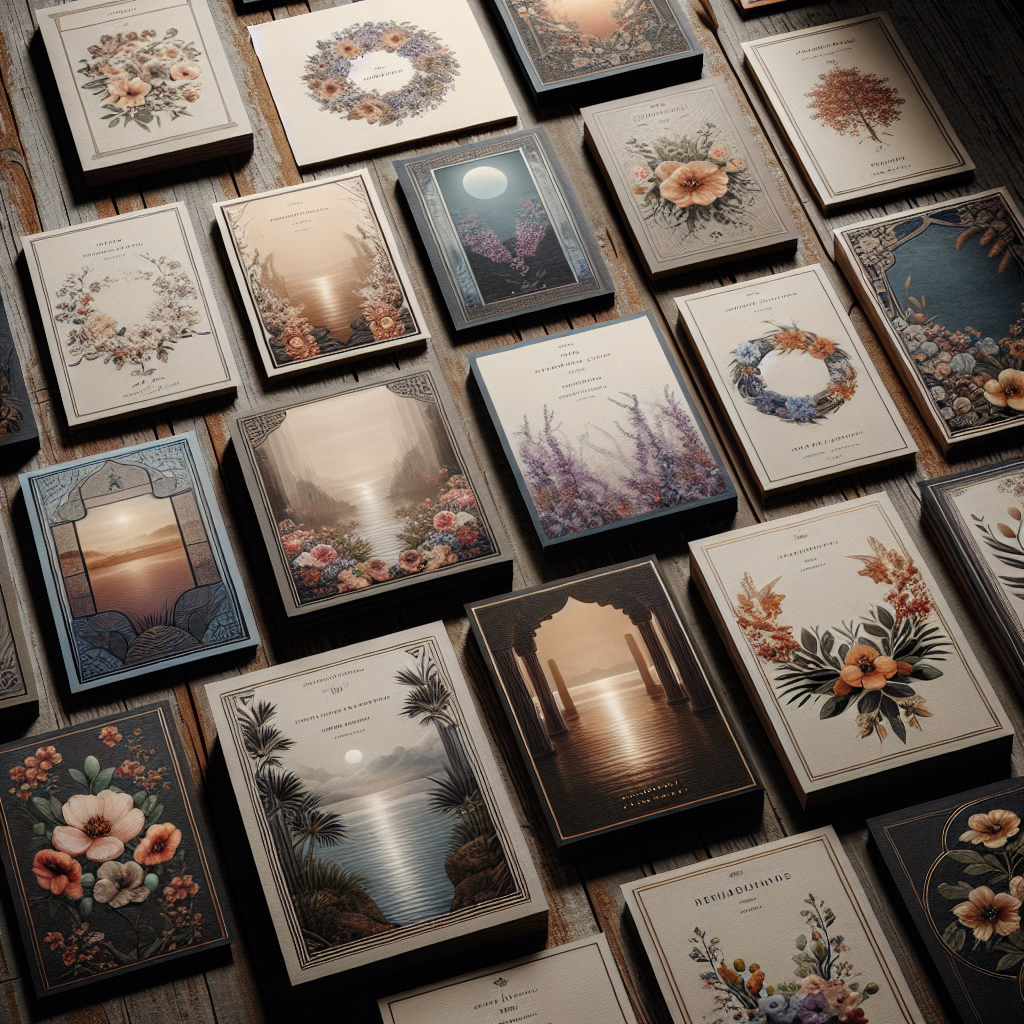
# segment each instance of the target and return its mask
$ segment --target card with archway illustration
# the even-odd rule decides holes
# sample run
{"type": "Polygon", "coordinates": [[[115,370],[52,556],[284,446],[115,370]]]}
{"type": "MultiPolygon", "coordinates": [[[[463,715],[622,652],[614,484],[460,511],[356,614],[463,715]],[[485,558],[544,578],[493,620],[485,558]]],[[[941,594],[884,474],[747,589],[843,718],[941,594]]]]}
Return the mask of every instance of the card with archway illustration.
{"type": "Polygon", "coordinates": [[[238,378],[229,342],[185,202],[175,202],[21,238],[69,427],[112,420],[205,397],[235,392],[238,378]]]}
{"type": "Polygon", "coordinates": [[[260,642],[250,605],[236,565],[195,433],[187,433],[34,471],[20,478],[72,692],[87,690],[225,653],[253,648],[260,642]]]}
{"type": "Polygon", "coordinates": [[[471,628],[514,733],[544,815],[559,849],[587,847],[628,826],[652,825],[670,816],[674,827],[709,825],[741,833],[760,820],[764,794],[716,697],[715,685],[676,609],[657,560],[652,556],[465,606],[471,628]]]}

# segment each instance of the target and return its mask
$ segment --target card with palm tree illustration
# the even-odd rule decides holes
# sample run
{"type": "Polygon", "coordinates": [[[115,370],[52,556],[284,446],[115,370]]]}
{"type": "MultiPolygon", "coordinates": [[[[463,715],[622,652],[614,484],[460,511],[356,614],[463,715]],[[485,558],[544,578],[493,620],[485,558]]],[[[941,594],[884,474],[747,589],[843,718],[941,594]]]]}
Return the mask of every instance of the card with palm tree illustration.
{"type": "Polygon", "coordinates": [[[406,955],[432,947],[432,954],[545,926],[547,905],[458,663],[441,622],[276,667],[207,687],[235,792],[258,870],[267,881],[266,895],[289,978],[295,984],[387,961],[390,970],[406,955]]]}
{"type": "Polygon", "coordinates": [[[230,918],[207,828],[169,703],[159,703],[0,745],[0,769],[8,783],[0,791],[0,849],[37,996],[49,996],[123,976],[128,972],[158,970],[162,964],[208,951],[232,942],[230,918]]]}
{"type": "Polygon", "coordinates": [[[691,572],[720,629],[749,694],[805,808],[842,794],[864,796],[890,790],[899,778],[910,778],[933,757],[996,777],[1006,770],[1013,732],[990,685],[887,494],[879,493],[690,543],[691,572]]]}

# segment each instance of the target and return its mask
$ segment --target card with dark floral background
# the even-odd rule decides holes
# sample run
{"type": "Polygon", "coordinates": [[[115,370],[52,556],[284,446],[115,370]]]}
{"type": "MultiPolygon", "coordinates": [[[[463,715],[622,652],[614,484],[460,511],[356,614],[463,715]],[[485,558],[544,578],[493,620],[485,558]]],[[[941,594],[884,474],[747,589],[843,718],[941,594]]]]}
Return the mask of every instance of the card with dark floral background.
{"type": "Polygon", "coordinates": [[[974,1024],[1020,1020],[1024,1015],[1024,932],[1021,927],[1021,906],[1024,901],[1024,785],[1019,777],[867,820],[871,835],[893,879],[904,906],[935,967],[935,973],[952,1000],[962,1021],[974,1024]]]}
{"type": "Polygon", "coordinates": [[[27,720],[35,717],[38,707],[38,697],[32,658],[26,634],[18,608],[18,597],[5,553],[0,543],[0,736],[13,735],[25,725],[27,720]]]}
{"type": "Polygon", "coordinates": [[[43,997],[201,953],[232,942],[230,920],[204,819],[169,704],[163,702],[0,746],[0,764],[6,783],[0,790],[0,849],[37,995],[43,997]]]}

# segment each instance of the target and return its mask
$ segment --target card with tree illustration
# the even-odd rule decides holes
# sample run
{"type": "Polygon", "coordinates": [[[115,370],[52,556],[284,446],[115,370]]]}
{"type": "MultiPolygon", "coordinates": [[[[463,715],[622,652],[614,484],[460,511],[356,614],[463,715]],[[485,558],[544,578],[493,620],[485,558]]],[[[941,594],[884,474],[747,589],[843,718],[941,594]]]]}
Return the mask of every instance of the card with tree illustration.
{"type": "MultiPolygon", "coordinates": [[[[743,681],[804,807],[843,797],[882,796],[935,757],[948,767],[994,777],[1006,773],[1013,731],[996,696],[887,494],[877,493],[690,543],[692,575],[717,623],[743,681]]],[[[932,772],[930,785],[941,785],[932,772]]]]}
{"type": "Polygon", "coordinates": [[[962,1021],[977,1024],[1020,1019],[1024,1011],[1024,939],[1020,911],[1024,896],[1024,832],[1020,831],[1024,810],[1024,787],[1019,777],[867,820],[870,834],[895,883],[904,906],[934,966],[935,974],[952,1000],[962,1021]]]}
{"type": "Polygon", "coordinates": [[[668,344],[650,314],[643,313],[468,356],[470,365],[544,551],[564,550],[566,544],[605,534],[608,530],[633,527],[646,531],[656,525],[693,530],[705,529],[709,520],[723,522],[735,512],[737,492],[683,381],[668,344]]]}
{"type": "Polygon", "coordinates": [[[394,972],[409,954],[452,955],[464,948],[546,926],[547,903],[444,625],[438,622],[207,686],[219,737],[289,977],[292,985],[375,964],[394,972]]]}
{"type": "Polygon", "coordinates": [[[89,984],[116,980],[133,971],[157,971],[169,962],[194,957],[199,970],[201,955],[232,942],[232,930],[215,856],[170,705],[162,702],[0,745],[0,767],[7,783],[0,789],[0,850],[36,994],[40,997],[59,995],[89,984]]]}
{"type": "Polygon", "coordinates": [[[1005,187],[839,228],[835,234],[836,258],[903,379],[906,386],[944,452],[960,445],[1024,427],[1024,220],[1005,187]]]}
{"type": "Polygon", "coordinates": [[[595,157],[649,276],[655,279],[692,267],[703,266],[742,256],[796,247],[798,235],[777,187],[745,122],[743,111],[722,79],[711,78],[581,109],[585,139],[595,157]]]}
{"type": "Polygon", "coordinates": [[[741,43],[748,67],[799,163],[813,193],[825,211],[837,206],[900,192],[973,173],[974,165],[886,13],[881,12],[741,43]]]}
{"type": "Polygon", "coordinates": [[[602,255],[543,126],[393,163],[456,331],[527,313],[587,301],[611,303],[615,291],[602,255]]]}
{"type": "Polygon", "coordinates": [[[344,605],[434,593],[455,586],[478,597],[510,586],[512,567],[509,545],[482,475],[475,464],[440,373],[430,367],[358,382],[328,396],[236,416],[231,432],[287,614],[299,615],[344,605]]]}
{"type": "Polygon", "coordinates": [[[828,826],[627,883],[621,887],[626,906],[675,1024],[696,1024],[703,1021],[748,1020],[772,1024],[881,1024],[922,1024],[925,1018],[917,1005],[837,833],[828,826]]]}
{"type": "Polygon", "coordinates": [[[935,535],[957,581],[977,612],[978,618],[992,640],[992,648],[1006,666],[1011,680],[1024,687],[1024,460],[1019,459],[918,482],[922,493],[922,518],[935,535]]]}
{"type": "Polygon", "coordinates": [[[70,427],[116,419],[236,390],[238,377],[230,346],[185,203],[177,202],[21,238],[67,420],[70,427]]]}
{"type": "Polygon", "coordinates": [[[249,25],[250,34],[294,157],[300,168],[347,159],[374,151],[398,148],[517,119],[516,109],[467,0],[363,0],[359,5],[328,8],[295,17],[249,25]]]}
{"type": "Polygon", "coordinates": [[[762,494],[774,493],[870,466],[879,466],[914,457],[918,449],[857,334],[843,304],[820,265],[814,264],[779,274],[675,298],[682,323],[762,494]]]}
{"type": "Polygon", "coordinates": [[[190,432],[25,473],[19,477],[72,693],[113,683],[138,680],[149,673],[230,652],[256,648],[259,637],[196,435],[190,432]]]}
{"type": "Polygon", "coordinates": [[[676,0],[493,0],[493,5],[535,101],[568,93],[593,99],[597,93],[623,95],[641,85],[662,84],[700,78],[704,55],[694,42],[685,16],[676,0]]]}
{"type": "Polygon", "coordinates": [[[429,335],[383,206],[366,168],[346,174],[214,204],[215,214],[266,373],[273,376],[312,369],[426,341],[429,335]]]}
{"type": "Polygon", "coordinates": [[[562,852],[611,843],[626,827],[696,829],[712,821],[736,835],[757,827],[763,811],[763,792],[716,697],[715,685],[676,609],[657,560],[651,556],[467,605],[471,629],[507,716],[556,845],[562,852]]]}
{"type": "Polygon", "coordinates": [[[130,5],[114,0],[72,0],[38,12],[39,25],[87,184],[98,184],[149,171],[184,165],[199,160],[251,150],[253,136],[244,101],[236,85],[207,0],[133,0],[130,5]]]}

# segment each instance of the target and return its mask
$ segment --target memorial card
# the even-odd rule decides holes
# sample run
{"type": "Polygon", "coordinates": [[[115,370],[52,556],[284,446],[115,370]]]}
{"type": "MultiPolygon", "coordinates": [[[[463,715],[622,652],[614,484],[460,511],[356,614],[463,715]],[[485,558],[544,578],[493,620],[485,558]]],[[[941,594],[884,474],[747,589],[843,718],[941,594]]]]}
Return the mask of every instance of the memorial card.
{"type": "Polygon", "coordinates": [[[743,256],[796,247],[799,236],[775,183],[744,121],[744,113],[721,78],[711,78],[581,109],[585,139],[597,161],[648,275],[653,279],[743,256]]]}
{"type": "Polygon", "coordinates": [[[115,0],[74,0],[37,11],[39,26],[87,184],[93,185],[253,149],[253,136],[245,105],[236,85],[206,0],[133,0],[129,5],[115,0]]]}
{"type": "Polygon", "coordinates": [[[465,948],[547,926],[547,902],[444,625],[438,622],[209,685],[207,689],[228,769],[292,985],[375,964],[394,977],[404,955],[453,956],[465,948]]]}
{"type": "Polygon", "coordinates": [[[929,774],[929,759],[942,756],[947,775],[953,776],[957,765],[995,777],[1007,770],[1013,729],[887,494],[879,493],[759,524],[691,543],[691,573],[716,621],[751,698],[804,807],[872,792],[883,798],[916,768],[920,778],[929,774]]]}
{"type": "Polygon", "coordinates": [[[72,693],[116,682],[134,681],[149,673],[224,653],[254,648],[260,643],[252,612],[234,559],[196,434],[190,432],[25,473],[20,479],[72,693]]]}
{"type": "Polygon", "coordinates": [[[787,272],[676,298],[681,322],[715,392],[762,494],[774,493],[870,466],[878,466],[913,457],[918,449],[857,334],[843,304],[820,265],[813,264],[787,272]]]}
{"type": "Polygon", "coordinates": [[[876,13],[741,43],[746,63],[794,153],[816,198],[826,211],[836,206],[884,196],[971,173],[975,167],[885,12],[876,13]]]}
{"type": "Polygon", "coordinates": [[[735,512],[737,493],[684,383],[667,342],[649,314],[642,313],[468,356],[471,370],[482,393],[543,549],[547,551],[621,527],[665,525],[693,530],[735,512]]]}
{"type": "Polygon", "coordinates": [[[274,376],[308,370],[426,341],[430,338],[384,209],[366,168],[349,173],[213,205],[223,240],[267,375],[274,376]]]}
{"type": "Polygon", "coordinates": [[[230,346],[185,203],[177,202],[23,237],[22,241],[69,427],[121,418],[209,396],[235,392],[238,378],[230,346]]]}
{"type": "Polygon", "coordinates": [[[249,26],[253,44],[299,168],[348,159],[377,150],[394,149],[517,119],[517,111],[467,0],[365,0],[357,7],[345,5],[249,26]]]}

